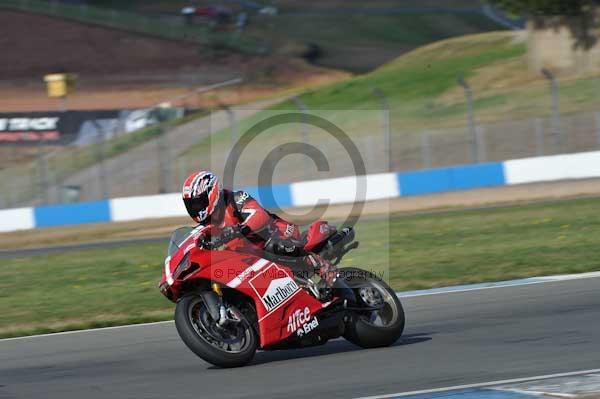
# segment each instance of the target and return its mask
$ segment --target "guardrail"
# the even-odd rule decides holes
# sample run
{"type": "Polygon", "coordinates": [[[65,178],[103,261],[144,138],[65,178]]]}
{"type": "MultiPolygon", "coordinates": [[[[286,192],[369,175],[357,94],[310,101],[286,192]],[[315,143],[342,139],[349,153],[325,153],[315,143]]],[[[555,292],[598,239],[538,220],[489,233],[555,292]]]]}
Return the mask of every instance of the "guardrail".
{"type": "MultiPolygon", "coordinates": [[[[367,187],[365,201],[472,189],[529,183],[600,177],[600,151],[513,160],[501,162],[476,164],[396,173],[375,174],[363,176],[367,187]]],[[[115,221],[128,221],[154,218],[187,216],[179,193],[157,195],[121,198],[72,204],[51,205],[33,208],[8,209],[0,211],[0,232],[37,228],[115,221]]],[[[283,184],[265,188],[269,195],[263,195],[260,187],[247,187],[247,191],[267,208],[276,206],[286,208],[315,205],[318,198],[325,198],[332,204],[349,203],[354,201],[358,177],[357,176],[283,184]]]]}

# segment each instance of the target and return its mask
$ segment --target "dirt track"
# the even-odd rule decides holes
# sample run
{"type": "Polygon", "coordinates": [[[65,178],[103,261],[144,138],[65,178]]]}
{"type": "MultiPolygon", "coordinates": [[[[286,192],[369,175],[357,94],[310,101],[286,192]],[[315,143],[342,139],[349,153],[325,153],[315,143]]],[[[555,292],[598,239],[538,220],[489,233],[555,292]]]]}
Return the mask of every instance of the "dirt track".
{"type": "MultiPolygon", "coordinates": [[[[400,198],[366,203],[362,212],[362,216],[383,216],[393,213],[411,213],[441,210],[503,205],[507,204],[585,196],[600,196],[600,179],[583,180],[534,184],[508,187],[490,188],[425,196],[400,198]]],[[[183,217],[139,221],[101,224],[32,230],[0,234],[0,249],[30,248],[57,245],[61,245],[108,240],[126,240],[138,238],[164,237],[177,227],[190,224],[189,218],[183,217]]],[[[337,205],[328,208],[323,217],[332,220],[343,218],[350,213],[351,205],[337,205]]],[[[310,221],[298,215],[306,214],[308,210],[299,208],[289,212],[292,220],[301,224],[310,221]]]]}
{"type": "Polygon", "coordinates": [[[19,54],[19,62],[0,63],[0,74],[5,79],[29,78],[62,69],[68,69],[86,76],[99,76],[113,74],[122,74],[139,75],[140,71],[153,75],[160,73],[172,75],[174,70],[182,70],[201,67],[213,62],[223,69],[222,74],[234,72],[227,69],[230,59],[209,59],[201,54],[197,46],[146,37],[115,30],[106,29],[39,15],[5,11],[0,14],[0,24],[3,28],[3,34],[0,40],[0,47],[4,54],[19,54]],[[23,41],[23,27],[27,27],[27,39],[23,41]]]}

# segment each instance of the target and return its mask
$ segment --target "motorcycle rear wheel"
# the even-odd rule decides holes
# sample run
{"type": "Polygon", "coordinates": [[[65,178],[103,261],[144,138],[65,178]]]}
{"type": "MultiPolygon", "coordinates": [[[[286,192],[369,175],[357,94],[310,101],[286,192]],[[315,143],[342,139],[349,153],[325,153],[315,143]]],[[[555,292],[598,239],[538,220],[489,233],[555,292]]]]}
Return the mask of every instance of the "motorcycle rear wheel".
{"type": "Polygon", "coordinates": [[[242,316],[241,322],[223,327],[219,327],[216,320],[212,319],[202,297],[197,294],[188,294],[178,301],[175,310],[175,324],[179,335],[189,349],[206,361],[216,366],[225,368],[238,367],[245,365],[252,360],[258,347],[258,337],[250,322],[245,318],[241,312],[236,312],[242,316]]]}
{"type": "Polygon", "coordinates": [[[390,346],[400,338],[403,332],[405,324],[405,315],[402,305],[395,292],[380,278],[374,274],[357,268],[342,268],[340,272],[341,277],[354,292],[360,305],[369,306],[382,306],[379,311],[353,311],[353,316],[351,322],[347,324],[344,338],[353,343],[364,348],[370,348],[390,346]]]}

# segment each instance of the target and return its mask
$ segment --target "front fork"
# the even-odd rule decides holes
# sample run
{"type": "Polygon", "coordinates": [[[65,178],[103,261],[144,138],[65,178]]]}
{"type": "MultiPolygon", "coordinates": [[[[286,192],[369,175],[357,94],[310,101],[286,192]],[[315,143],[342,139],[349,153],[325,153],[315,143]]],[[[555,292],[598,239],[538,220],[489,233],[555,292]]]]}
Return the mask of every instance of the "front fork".
{"type": "Polygon", "coordinates": [[[229,309],[232,313],[233,317],[229,317],[227,309],[223,301],[221,286],[216,282],[211,284],[212,290],[207,290],[200,293],[208,309],[213,320],[215,320],[219,326],[223,326],[229,322],[237,322],[241,321],[240,315],[236,315],[237,310],[229,309]]]}
{"type": "Polygon", "coordinates": [[[316,283],[309,278],[305,278],[294,275],[294,279],[300,286],[304,288],[313,296],[317,299],[320,300],[320,295],[319,290],[316,283]]]}

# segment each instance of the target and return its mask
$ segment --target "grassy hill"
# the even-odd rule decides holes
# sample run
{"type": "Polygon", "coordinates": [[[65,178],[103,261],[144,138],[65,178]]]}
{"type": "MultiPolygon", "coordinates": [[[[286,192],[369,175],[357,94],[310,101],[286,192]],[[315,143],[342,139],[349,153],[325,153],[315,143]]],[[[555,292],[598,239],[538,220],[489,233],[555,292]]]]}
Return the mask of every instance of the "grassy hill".
{"type": "MultiPolygon", "coordinates": [[[[317,90],[304,93],[298,97],[310,110],[328,112],[336,122],[335,112],[341,110],[352,110],[359,111],[380,109],[380,102],[372,93],[374,87],[382,90],[387,97],[391,107],[392,121],[395,126],[394,132],[398,133],[404,128],[445,126],[464,124],[464,96],[457,89],[456,77],[463,76],[468,79],[476,78],[496,70],[499,65],[520,64],[525,54],[525,46],[512,32],[496,32],[485,34],[473,35],[437,42],[408,53],[370,73],[342,81],[317,90]]],[[[494,92],[493,96],[477,96],[476,109],[480,111],[497,106],[504,101],[506,95],[494,92]]],[[[283,110],[296,110],[296,104],[290,100],[272,107],[272,111],[283,110]]],[[[244,121],[241,127],[242,131],[265,116],[261,114],[244,121]]],[[[218,144],[220,135],[213,135],[212,146],[218,144]]],[[[483,88],[476,84],[475,89],[490,90],[492,85],[483,88]]],[[[507,85],[506,90],[520,90],[520,88],[507,85]]],[[[359,129],[350,129],[350,133],[357,133],[359,129]]],[[[504,68],[505,73],[511,73],[510,69],[504,68]]]]}
{"type": "Polygon", "coordinates": [[[273,46],[284,51],[290,42],[301,44],[313,43],[320,48],[321,54],[316,60],[317,64],[329,67],[340,68],[357,72],[365,72],[393,59],[399,55],[423,45],[447,38],[469,34],[502,29],[499,25],[480,14],[470,13],[436,12],[423,11],[406,13],[399,12],[388,14],[349,14],[330,11],[315,15],[293,14],[283,14],[264,24],[256,24],[249,27],[250,32],[259,37],[270,38],[273,46]]]}
{"type": "MultiPolygon", "coordinates": [[[[316,61],[320,65],[360,72],[371,70],[407,51],[431,42],[455,36],[502,29],[502,27],[479,12],[481,5],[481,0],[378,0],[366,2],[357,0],[327,0],[316,2],[292,0],[274,1],[259,1],[247,2],[256,5],[272,5],[277,7],[278,15],[274,17],[256,15],[256,8],[245,8],[250,15],[249,24],[244,34],[264,43],[266,47],[279,52],[291,52],[301,53],[305,44],[316,44],[321,50],[321,55],[316,61]]],[[[92,0],[89,4],[125,9],[153,15],[173,15],[182,7],[188,4],[184,1],[168,1],[160,0],[120,2],[112,0],[92,0]]],[[[222,5],[239,12],[245,9],[235,2],[228,2],[222,5]]],[[[198,1],[199,6],[215,5],[213,1],[198,1]]]]}
{"type": "MultiPolygon", "coordinates": [[[[298,96],[309,109],[324,115],[350,135],[361,149],[365,148],[365,158],[376,158],[385,155],[382,144],[380,102],[372,93],[376,87],[385,93],[390,104],[393,139],[393,153],[396,169],[411,169],[423,167],[420,150],[420,134],[425,130],[434,130],[443,142],[444,134],[452,145],[439,146],[436,165],[443,165],[469,162],[469,143],[466,133],[466,103],[463,89],[457,85],[457,78],[463,76],[471,85],[474,91],[476,123],[508,122],[535,117],[547,118],[552,111],[547,80],[527,70],[525,38],[520,32],[493,32],[456,38],[433,43],[408,53],[368,74],[350,79],[298,96]]],[[[600,99],[596,94],[600,88],[600,82],[596,76],[582,76],[575,78],[560,78],[560,110],[566,114],[598,110],[600,99]]],[[[218,170],[225,161],[231,144],[229,131],[224,131],[190,149],[181,160],[185,165],[211,161],[211,167],[218,170]]],[[[274,146],[303,139],[297,126],[281,126],[271,129],[258,139],[253,150],[254,158],[263,159],[274,146]]],[[[499,130],[496,136],[503,146],[513,146],[504,151],[493,154],[488,159],[533,155],[530,150],[521,152],[524,142],[519,141],[521,132],[499,130]]],[[[306,179],[306,173],[293,162],[282,162],[278,167],[281,171],[275,181],[290,181],[306,179]]],[[[246,181],[253,173],[256,177],[258,166],[251,158],[238,173],[241,180],[246,181]]],[[[311,142],[326,150],[331,146],[325,136],[311,129],[311,142]]],[[[269,113],[265,112],[242,122],[240,128],[242,133],[269,113]]],[[[271,111],[296,110],[295,102],[287,101],[272,107],[271,111]]],[[[350,165],[337,168],[338,175],[351,173],[350,165]]],[[[337,158],[337,153],[326,152],[329,160],[337,158]]],[[[381,171],[384,163],[380,162],[371,171],[381,171]]],[[[528,128],[523,134],[531,134],[534,128],[528,128]]],[[[317,174],[311,170],[310,175],[316,178],[317,174]]]]}
{"type": "MultiPolygon", "coordinates": [[[[414,50],[384,65],[372,72],[326,86],[317,90],[307,92],[298,97],[312,110],[380,110],[380,101],[372,95],[373,88],[378,88],[384,92],[389,100],[396,131],[418,127],[448,127],[464,125],[466,107],[463,89],[457,83],[457,77],[465,77],[474,91],[476,118],[480,122],[506,120],[508,115],[513,119],[550,115],[548,82],[540,75],[527,70],[525,36],[517,32],[492,32],[444,40],[414,50]]],[[[600,84],[594,74],[574,77],[559,77],[561,112],[566,113],[596,110],[600,103],[600,99],[596,94],[600,84]]],[[[296,109],[292,100],[276,105],[273,109],[296,109]]]]}
{"type": "MultiPolygon", "coordinates": [[[[479,7],[481,4],[481,0],[371,0],[367,3],[362,0],[322,0],[309,5],[306,1],[300,0],[256,0],[247,2],[257,6],[274,6],[283,11],[290,11],[305,10],[308,8],[315,10],[337,8],[376,8],[389,7],[409,9],[412,8],[425,8],[429,9],[450,8],[459,10],[479,7]]],[[[134,10],[140,12],[159,12],[168,13],[190,4],[188,0],[130,0],[125,2],[120,0],[88,0],[82,2],[90,5],[123,9],[134,10]]],[[[212,0],[199,0],[194,2],[200,6],[213,5],[220,3],[212,0]]],[[[236,2],[229,2],[223,2],[227,6],[232,7],[236,7],[236,2]]],[[[237,6],[244,3],[241,0],[237,6]]]]}
{"type": "MultiPolygon", "coordinates": [[[[45,73],[57,69],[67,69],[79,75],[78,90],[69,98],[69,108],[77,109],[145,107],[188,92],[191,88],[239,76],[246,78],[243,87],[191,99],[184,105],[203,108],[225,103],[245,102],[291,89],[304,90],[348,77],[347,73],[307,64],[302,57],[308,42],[318,45],[323,53],[316,60],[316,64],[356,71],[370,70],[418,46],[448,37],[499,28],[496,24],[485,17],[471,11],[478,1],[458,0],[444,2],[411,0],[400,3],[389,0],[370,1],[368,10],[363,3],[355,0],[345,1],[302,2],[290,0],[276,2],[280,12],[276,17],[257,16],[254,10],[244,35],[256,39],[272,52],[267,55],[239,54],[232,50],[223,52],[205,44],[166,40],[127,31],[147,32],[150,27],[153,35],[174,38],[182,21],[176,14],[184,1],[91,1],[67,4],[34,0],[24,2],[13,0],[0,3],[0,20],[8,33],[0,42],[0,47],[20,60],[19,64],[9,63],[0,67],[1,109],[19,111],[55,109],[56,103],[48,98],[39,80],[45,73]],[[21,26],[29,26],[28,40],[22,41],[21,26]],[[28,9],[31,13],[10,11],[5,9],[28,9]]],[[[5,168],[17,163],[20,170],[35,170],[35,151],[2,151],[1,174],[11,178],[21,174],[5,168]]],[[[73,168],[60,160],[49,162],[63,173],[73,168]]],[[[93,158],[86,155],[77,158],[91,162],[93,158]]],[[[94,149],[86,149],[84,154],[93,153],[94,149]]],[[[135,138],[130,143],[143,143],[135,138]]],[[[68,159],[69,151],[63,151],[68,159]]]]}
{"type": "MultiPolygon", "coordinates": [[[[51,7],[43,0],[32,0],[25,2],[11,0],[0,4],[3,7],[67,18],[97,25],[178,40],[192,41],[214,50],[227,53],[265,53],[297,57],[301,56],[311,49],[318,48],[318,57],[310,59],[320,65],[358,72],[370,70],[413,48],[441,39],[468,34],[502,29],[502,27],[481,13],[479,0],[418,1],[410,0],[400,2],[389,0],[381,0],[370,2],[328,0],[320,2],[302,2],[291,0],[272,2],[229,2],[222,4],[236,15],[242,11],[248,14],[248,24],[239,35],[233,24],[216,29],[210,27],[208,22],[197,17],[192,25],[187,25],[179,13],[181,8],[189,4],[184,1],[129,1],[97,0],[83,1],[79,4],[53,2],[51,7]],[[258,11],[262,4],[274,4],[279,12],[274,16],[261,15],[258,11]]],[[[215,6],[215,1],[199,1],[198,6],[215,6]]]]}

